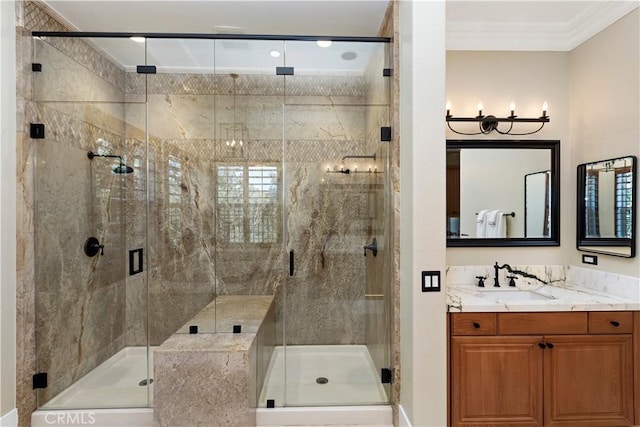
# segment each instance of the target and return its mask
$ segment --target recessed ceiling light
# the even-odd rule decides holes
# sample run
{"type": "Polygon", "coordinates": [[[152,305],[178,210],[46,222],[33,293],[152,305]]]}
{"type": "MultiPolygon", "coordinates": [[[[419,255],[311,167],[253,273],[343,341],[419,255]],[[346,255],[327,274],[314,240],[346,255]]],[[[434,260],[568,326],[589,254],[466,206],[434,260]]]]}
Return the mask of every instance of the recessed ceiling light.
{"type": "Polygon", "coordinates": [[[130,37],[130,41],[131,40],[138,43],[144,43],[146,39],[144,37],[132,36],[134,37],[130,37]]]}
{"type": "Polygon", "coordinates": [[[318,40],[317,43],[318,46],[324,48],[330,47],[332,45],[332,41],[330,40],[318,40]]]}
{"type": "Polygon", "coordinates": [[[348,51],[343,53],[342,52],[341,57],[342,59],[348,61],[353,60],[357,58],[357,54],[356,53],[351,51],[348,51]]]}
{"type": "Polygon", "coordinates": [[[270,50],[270,56],[275,58],[280,57],[281,53],[280,52],[276,50],[272,50],[271,52],[270,50]]]}

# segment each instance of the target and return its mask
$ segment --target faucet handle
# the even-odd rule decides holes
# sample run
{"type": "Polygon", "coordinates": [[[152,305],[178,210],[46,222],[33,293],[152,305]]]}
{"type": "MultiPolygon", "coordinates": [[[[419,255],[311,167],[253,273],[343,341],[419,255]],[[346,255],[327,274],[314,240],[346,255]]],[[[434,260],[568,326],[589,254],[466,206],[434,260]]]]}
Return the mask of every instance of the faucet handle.
{"type": "Polygon", "coordinates": [[[512,276],[507,276],[508,280],[509,278],[509,285],[510,287],[514,287],[516,286],[515,281],[518,278],[515,276],[511,275],[512,276]]]}
{"type": "Polygon", "coordinates": [[[483,276],[476,276],[476,279],[478,279],[478,283],[477,286],[480,287],[484,287],[484,280],[487,279],[483,276]]]}

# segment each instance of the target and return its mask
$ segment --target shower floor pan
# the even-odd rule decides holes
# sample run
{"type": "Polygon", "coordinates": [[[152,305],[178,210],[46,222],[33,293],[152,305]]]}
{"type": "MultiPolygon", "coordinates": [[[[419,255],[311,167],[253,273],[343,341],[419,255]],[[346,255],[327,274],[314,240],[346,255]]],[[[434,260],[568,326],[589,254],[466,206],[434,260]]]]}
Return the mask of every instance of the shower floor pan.
{"type": "Polygon", "coordinates": [[[286,361],[284,348],[280,346],[276,347],[272,356],[258,404],[259,408],[265,408],[268,400],[273,399],[276,407],[307,406],[368,405],[384,405],[388,403],[387,395],[381,383],[380,374],[376,369],[365,345],[323,345],[319,346],[286,346],[286,361]]]}
{"type": "MultiPolygon", "coordinates": [[[[148,387],[140,384],[140,382],[147,379],[147,347],[125,347],[60,393],[40,407],[41,410],[95,408],[119,408],[146,407],[152,405],[153,391],[153,383],[148,387]]],[[[157,347],[150,347],[148,355],[149,372],[153,372],[153,350],[157,347]]]]}

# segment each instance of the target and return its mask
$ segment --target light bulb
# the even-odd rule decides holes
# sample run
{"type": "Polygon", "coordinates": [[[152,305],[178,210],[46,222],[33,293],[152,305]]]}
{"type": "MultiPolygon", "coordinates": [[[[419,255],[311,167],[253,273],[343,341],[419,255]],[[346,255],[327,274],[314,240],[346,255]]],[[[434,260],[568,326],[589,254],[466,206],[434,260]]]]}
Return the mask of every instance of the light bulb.
{"type": "Polygon", "coordinates": [[[446,115],[448,116],[450,115],[450,111],[452,107],[452,105],[450,101],[447,101],[446,104],[446,115]]]}
{"type": "Polygon", "coordinates": [[[235,139],[234,138],[231,142],[231,146],[234,147],[236,143],[235,139]]]}
{"type": "Polygon", "coordinates": [[[481,116],[482,116],[483,105],[482,102],[479,102],[477,106],[478,111],[478,115],[481,116]]]}
{"type": "Polygon", "coordinates": [[[226,145],[229,146],[230,146],[230,141],[228,140],[226,140],[226,145]]]}
{"type": "Polygon", "coordinates": [[[514,116],[515,110],[515,104],[512,100],[509,107],[511,116],[514,116]]]}
{"type": "Polygon", "coordinates": [[[243,145],[243,141],[244,140],[240,139],[239,142],[240,147],[244,146],[243,145]]]}
{"type": "Polygon", "coordinates": [[[548,105],[546,101],[544,101],[542,107],[542,117],[546,117],[547,115],[548,105]]]}
{"type": "Polygon", "coordinates": [[[318,40],[317,43],[318,46],[324,48],[330,47],[332,45],[332,41],[330,40],[318,40]]]}

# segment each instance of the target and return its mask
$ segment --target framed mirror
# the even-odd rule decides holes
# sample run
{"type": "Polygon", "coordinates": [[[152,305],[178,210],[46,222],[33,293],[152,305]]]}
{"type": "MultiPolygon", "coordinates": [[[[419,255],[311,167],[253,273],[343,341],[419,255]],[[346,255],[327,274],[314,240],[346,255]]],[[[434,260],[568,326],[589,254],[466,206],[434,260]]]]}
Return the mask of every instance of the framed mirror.
{"type": "Polygon", "coordinates": [[[635,156],[629,156],[577,165],[577,250],[630,258],[635,256],[636,236],[636,216],[635,195],[637,168],[637,160],[635,156]]]}
{"type": "Polygon", "coordinates": [[[558,246],[560,242],[560,140],[447,140],[447,247],[545,246],[558,246]]]}

